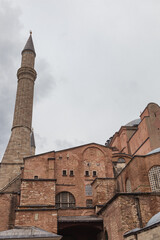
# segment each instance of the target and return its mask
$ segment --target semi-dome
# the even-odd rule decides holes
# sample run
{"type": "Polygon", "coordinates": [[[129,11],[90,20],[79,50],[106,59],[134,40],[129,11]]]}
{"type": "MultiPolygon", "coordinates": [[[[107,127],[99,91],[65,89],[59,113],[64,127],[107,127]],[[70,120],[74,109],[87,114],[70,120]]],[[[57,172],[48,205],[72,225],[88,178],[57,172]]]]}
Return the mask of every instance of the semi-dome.
{"type": "Polygon", "coordinates": [[[146,227],[148,227],[159,222],[160,222],[160,212],[159,212],[153,216],[148,222],[146,225],[146,227]]]}
{"type": "Polygon", "coordinates": [[[125,125],[126,126],[132,126],[130,127],[135,126],[139,125],[140,121],[141,123],[141,119],[139,118],[134,120],[133,120],[125,125]]]}

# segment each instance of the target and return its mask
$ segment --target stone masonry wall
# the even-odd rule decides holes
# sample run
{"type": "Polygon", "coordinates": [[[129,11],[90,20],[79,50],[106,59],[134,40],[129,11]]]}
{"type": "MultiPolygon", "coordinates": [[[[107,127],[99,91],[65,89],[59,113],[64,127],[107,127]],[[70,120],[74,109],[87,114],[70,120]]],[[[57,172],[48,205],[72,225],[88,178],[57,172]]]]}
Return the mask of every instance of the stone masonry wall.
{"type": "Polygon", "coordinates": [[[137,212],[135,204],[135,200],[129,197],[120,196],[114,200],[106,209],[103,213],[102,215],[104,220],[104,230],[106,230],[108,234],[108,238],[111,240],[123,240],[123,234],[128,231],[134,228],[139,227],[139,221],[137,216],[137,212]]]}
{"type": "Polygon", "coordinates": [[[19,163],[15,164],[17,163],[9,164],[5,164],[1,163],[0,166],[0,190],[4,188],[8,183],[18,176],[21,172],[21,167],[24,165],[19,163]]]}

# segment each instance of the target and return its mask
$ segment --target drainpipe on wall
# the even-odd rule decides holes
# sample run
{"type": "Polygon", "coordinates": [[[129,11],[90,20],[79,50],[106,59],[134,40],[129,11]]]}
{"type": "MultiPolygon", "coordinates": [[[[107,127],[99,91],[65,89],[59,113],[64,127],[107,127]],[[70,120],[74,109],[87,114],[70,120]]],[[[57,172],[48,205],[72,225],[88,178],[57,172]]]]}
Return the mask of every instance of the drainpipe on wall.
{"type": "MultiPolygon", "coordinates": [[[[137,214],[139,222],[139,227],[142,228],[143,228],[142,219],[141,213],[140,206],[139,198],[136,197],[135,199],[135,203],[137,211],[137,214]]],[[[137,240],[137,236],[136,234],[136,238],[137,240]]]]}

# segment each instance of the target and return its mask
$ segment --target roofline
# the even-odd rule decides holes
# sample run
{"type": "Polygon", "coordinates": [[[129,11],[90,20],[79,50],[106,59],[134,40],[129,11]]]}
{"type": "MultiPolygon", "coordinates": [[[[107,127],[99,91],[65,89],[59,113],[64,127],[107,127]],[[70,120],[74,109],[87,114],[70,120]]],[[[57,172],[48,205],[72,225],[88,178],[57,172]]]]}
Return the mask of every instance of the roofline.
{"type": "Polygon", "coordinates": [[[130,126],[122,125],[118,131],[114,133],[114,135],[112,137],[110,144],[112,144],[117,134],[119,137],[123,129],[128,129],[132,130],[130,129],[137,130],[137,127],[139,124],[136,126],[130,126]]]}
{"type": "Polygon", "coordinates": [[[51,151],[47,152],[34,155],[28,156],[29,157],[24,157],[23,160],[27,160],[27,159],[39,156],[44,155],[50,153],[55,153],[54,149],[53,151],[51,151]]]}
{"type": "Polygon", "coordinates": [[[116,178],[96,178],[92,181],[91,185],[97,180],[116,180],[116,178]]]}
{"type": "Polygon", "coordinates": [[[146,107],[144,109],[140,115],[141,118],[141,116],[148,107],[150,104],[154,104],[158,106],[159,108],[159,105],[157,103],[152,102],[148,103],[146,107]]]}
{"type": "Polygon", "coordinates": [[[117,179],[121,174],[128,166],[134,159],[134,158],[138,157],[142,157],[143,158],[148,157],[154,154],[160,154],[160,152],[156,152],[148,155],[147,154],[145,155],[136,155],[132,156],[132,157],[128,163],[126,165],[116,177],[117,179]]]}
{"type": "Polygon", "coordinates": [[[108,147],[104,145],[92,142],[92,143],[83,144],[78,146],[73,147],[60,150],[59,150],[55,152],[59,152],[69,150],[78,148],[83,147],[89,145],[97,145],[102,147],[111,149],[111,147],[108,147]]]}
{"type": "Polygon", "coordinates": [[[111,149],[112,149],[112,147],[108,147],[104,145],[96,143],[88,143],[86,144],[85,144],[77,146],[64,149],[63,149],[56,151],[55,150],[43,153],[42,153],[35,155],[30,156],[23,158],[24,160],[35,157],[43,155],[50,153],[56,153],[69,150],[78,148],[83,147],[89,145],[97,145],[105,148],[106,150],[106,148],[111,149]]]}
{"type": "Polygon", "coordinates": [[[160,196],[160,192],[135,192],[129,193],[119,192],[121,193],[116,193],[109,201],[105,203],[101,209],[97,212],[97,215],[100,215],[112,202],[120,196],[143,196],[141,195],[145,196],[143,195],[156,196],[154,195],[158,196],[156,195],[160,196]]]}

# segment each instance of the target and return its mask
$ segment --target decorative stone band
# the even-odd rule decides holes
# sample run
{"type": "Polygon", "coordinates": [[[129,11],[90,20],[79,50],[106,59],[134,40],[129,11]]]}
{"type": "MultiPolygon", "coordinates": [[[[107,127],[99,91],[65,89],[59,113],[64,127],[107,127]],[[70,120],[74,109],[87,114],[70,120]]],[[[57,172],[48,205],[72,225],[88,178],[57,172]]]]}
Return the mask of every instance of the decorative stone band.
{"type": "Polygon", "coordinates": [[[30,132],[33,130],[27,126],[23,125],[16,125],[12,127],[11,130],[11,131],[15,128],[19,128],[20,127],[29,129],[30,132]]]}
{"type": "Polygon", "coordinates": [[[35,81],[36,77],[37,77],[37,73],[36,72],[33,68],[26,67],[22,67],[18,69],[17,74],[18,81],[19,81],[25,78],[25,79],[28,78],[29,80],[34,81],[35,81]],[[27,77],[26,76],[27,74],[27,77]]]}

